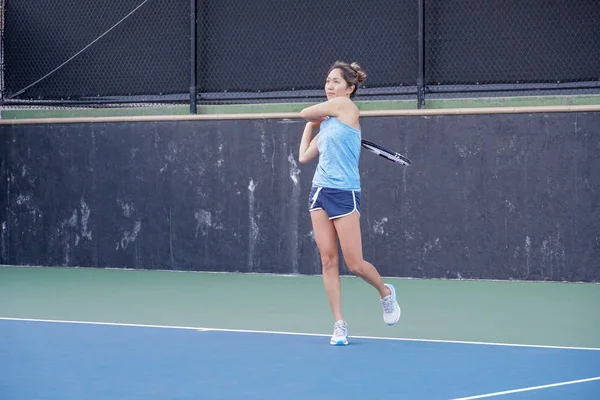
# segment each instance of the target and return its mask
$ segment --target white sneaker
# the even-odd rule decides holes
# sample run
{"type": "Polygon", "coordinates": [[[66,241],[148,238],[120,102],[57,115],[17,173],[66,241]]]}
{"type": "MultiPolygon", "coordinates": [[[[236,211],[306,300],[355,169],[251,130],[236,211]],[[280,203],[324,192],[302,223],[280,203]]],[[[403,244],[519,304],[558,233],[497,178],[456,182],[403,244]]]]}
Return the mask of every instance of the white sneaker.
{"type": "Polygon", "coordinates": [[[384,285],[389,288],[391,294],[381,299],[383,310],[383,316],[384,322],[388,325],[393,325],[397,323],[399,319],[401,314],[401,310],[396,298],[395,288],[389,284],[384,285]]]}
{"type": "Polygon", "coordinates": [[[347,324],[343,321],[335,321],[334,327],[334,331],[330,341],[330,345],[348,345],[347,335],[348,336],[347,324]]]}

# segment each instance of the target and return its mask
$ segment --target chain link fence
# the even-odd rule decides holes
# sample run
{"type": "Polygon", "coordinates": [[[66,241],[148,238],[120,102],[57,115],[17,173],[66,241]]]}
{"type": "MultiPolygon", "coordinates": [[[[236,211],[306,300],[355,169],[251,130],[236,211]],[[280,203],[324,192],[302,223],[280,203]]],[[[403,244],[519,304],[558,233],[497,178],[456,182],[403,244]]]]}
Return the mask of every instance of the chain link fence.
{"type": "Polygon", "coordinates": [[[0,0],[0,94],[5,92],[4,91],[5,86],[4,81],[4,72],[5,68],[4,57],[4,42],[3,37],[4,39],[5,21],[5,10],[6,0],[0,0]]]}
{"type": "Polygon", "coordinates": [[[323,97],[323,88],[328,69],[336,60],[357,61],[369,75],[358,95],[376,97],[414,93],[418,43],[416,39],[418,3],[403,1],[378,1],[376,5],[359,0],[330,0],[326,2],[311,0],[299,2],[272,0],[261,0],[259,7],[256,2],[243,2],[235,0],[201,0],[198,4],[198,85],[201,101],[286,100],[303,100],[316,96],[323,97]]]}
{"type": "Polygon", "coordinates": [[[600,3],[596,0],[530,0],[526,1],[512,0],[495,1],[487,0],[425,0],[425,47],[426,55],[425,72],[427,91],[458,91],[499,90],[536,88],[585,87],[581,82],[587,82],[589,86],[600,87],[600,3]]]}
{"type": "Polygon", "coordinates": [[[311,101],[323,98],[323,86],[327,69],[335,60],[356,61],[365,68],[368,77],[357,99],[415,99],[419,90],[431,97],[448,92],[470,97],[476,92],[514,93],[520,91],[591,89],[600,92],[600,3],[596,0],[404,0],[359,0],[302,1],[260,0],[252,2],[232,0],[125,0],[100,2],[89,0],[57,0],[50,2],[30,0],[1,0],[3,16],[2,55],[3,75],[2,104],[75,104],[188,103],[191,93],[197,92],[197,104],[221,104],[311,101]],[[420,73],[423,77],[423,86],[417,84],[420,73]],[[196,11],[195,27],[190,14],[196,11]],[[424,55],[422,64],[419,59],[420,49],[424,55]]]}
{"type": "Polygon", "coordinates": [[[5,11],[6,27],[3,39],[5,46],[5,81],[4,100],[36,100],[57,101],[74,100],[82,102],[141,100],[186,94],[189,90],[189,60],[190,4],[188,0],[125,0],[113,1],[69,0],[42,1],[30,0],[7,0],[5,11]]]}

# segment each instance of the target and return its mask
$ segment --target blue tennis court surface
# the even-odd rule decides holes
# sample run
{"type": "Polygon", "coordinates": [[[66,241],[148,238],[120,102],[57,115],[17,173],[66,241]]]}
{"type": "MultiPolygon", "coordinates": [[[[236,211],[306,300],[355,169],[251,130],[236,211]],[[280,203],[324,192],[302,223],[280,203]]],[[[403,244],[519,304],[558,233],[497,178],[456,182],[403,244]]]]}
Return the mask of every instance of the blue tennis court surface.
{"type": "Polygon", "coordinates": [[[351,338],[351,346],[331,347],[326,336],[167,328],[105,324],[88,324],[14,320],[0,320],[0,398],[8,400],[53,399],[328,399],[444,399],[497,397],[521,399],[600,399],[600,350],[491,345],[365,338],[351,338]],[[553,384],[562,385],[530,389],[553,384]],[[502,394],[498,392],[526,390],[502,394]],[[570,383],[591,378],[595,380],[570,383]]]}

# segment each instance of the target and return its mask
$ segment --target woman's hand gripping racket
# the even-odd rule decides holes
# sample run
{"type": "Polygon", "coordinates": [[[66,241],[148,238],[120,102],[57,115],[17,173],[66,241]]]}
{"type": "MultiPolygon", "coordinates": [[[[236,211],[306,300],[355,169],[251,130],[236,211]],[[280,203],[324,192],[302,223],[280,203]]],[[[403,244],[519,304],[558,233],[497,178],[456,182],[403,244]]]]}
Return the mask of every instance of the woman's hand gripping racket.
{"type": "Polygon", "coordinates": [[[396,152],[393,152],[379,145],[365,140],[361,140],[362,147],[368,150],[373,153],[381,156],[388,160],[399,164],[405,166],[411,165],[411,161],[405,156],[396,152]]]}

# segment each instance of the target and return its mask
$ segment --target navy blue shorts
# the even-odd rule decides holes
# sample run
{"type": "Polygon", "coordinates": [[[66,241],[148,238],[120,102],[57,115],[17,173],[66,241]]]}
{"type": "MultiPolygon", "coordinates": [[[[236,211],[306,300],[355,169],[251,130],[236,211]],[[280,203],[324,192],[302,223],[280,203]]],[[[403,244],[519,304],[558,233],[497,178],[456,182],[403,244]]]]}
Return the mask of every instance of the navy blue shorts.
{"type": "Polygon", "coordinates": [[[357,211],[360,216],[360,191],[352,191],[328,188],[312,187],[309,197],[309,211],[313,211],[322,209],[327,213],[330,220],[348,215],[355,211],[357,211]]]}

